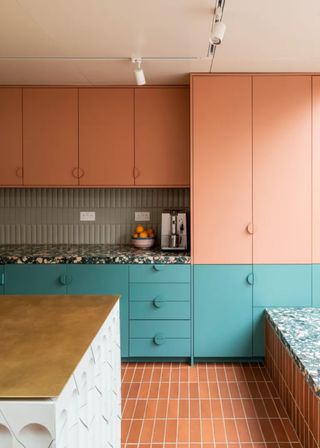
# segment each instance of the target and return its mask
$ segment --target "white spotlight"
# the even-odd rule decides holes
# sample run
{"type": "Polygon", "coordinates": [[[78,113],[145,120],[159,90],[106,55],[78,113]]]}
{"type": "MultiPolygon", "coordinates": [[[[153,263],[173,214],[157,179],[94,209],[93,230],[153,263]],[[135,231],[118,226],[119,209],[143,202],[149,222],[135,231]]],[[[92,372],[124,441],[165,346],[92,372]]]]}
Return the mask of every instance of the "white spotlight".
{"type": "Polygon", "coordinates": [[[211,35],[210,42],[215,45],[220,45],[222,41],[226,30],[226,26],[224,22],[220,21],[219,22],[215,22],[213,30],[211,35]]]}
{"type": "Polygon", "coordinates": [[[146,83],[144,72],[142,68],[141,67],[142,61],[139,57],[139,59],[132,59],[132,62],[137,64],[137,68],[134,71],[135,76],[137,85],[145,85],[146,83]]]}

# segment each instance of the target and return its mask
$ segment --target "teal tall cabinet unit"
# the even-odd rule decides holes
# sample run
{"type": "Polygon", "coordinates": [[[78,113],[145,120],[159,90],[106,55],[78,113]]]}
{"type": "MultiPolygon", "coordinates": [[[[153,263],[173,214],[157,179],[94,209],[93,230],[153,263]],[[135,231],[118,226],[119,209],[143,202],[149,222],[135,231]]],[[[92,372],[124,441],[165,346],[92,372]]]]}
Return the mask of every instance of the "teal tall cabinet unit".
{"type": "Polygon", "coordinates": [[[0,286],[0,292],[4,289],[5,294],[71,294],[75,295],[80,294],[120,294],[121,346],[123,358],[128,356],[128,265],[78,265],[54,264],[50,265],[32,264],[19,265],[17,264],[9,264],[0,268],[0,273],[4,271],[4,286],[0,286]]]}
{"type": "Polygon", "coordinates": [[[214,75],[196,74],[191,76],[192,152],[192,255],[194,266],[194,358],[261,358],[264,354],[264,310],[269,307],[320,306],[320,80],[307,75],[214,75]],[[312,120],[319,120],[316,127],[312,120]]]}

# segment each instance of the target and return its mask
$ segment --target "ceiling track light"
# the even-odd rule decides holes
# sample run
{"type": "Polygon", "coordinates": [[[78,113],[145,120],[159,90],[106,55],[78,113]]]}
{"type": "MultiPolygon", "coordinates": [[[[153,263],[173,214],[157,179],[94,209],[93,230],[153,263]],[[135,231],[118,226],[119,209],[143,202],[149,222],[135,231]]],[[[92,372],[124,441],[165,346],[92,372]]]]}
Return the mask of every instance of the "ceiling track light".
{"type": "Polygon", "coordinates": [[[225,0],[217,0],[216,5],[214,9],[213,19],[210,38],[209,41],[209,53],[214,56],[215,50],[215,46],[220,45],[223,39],[226,30],[226,26],[224,22],[222,22],[223,12],[224,12],[225,0]]]}
{"type": "Polygon", "coordinates": [[[134,72],[136,80],[137,85],[141,86],[146,84],[146,82],[144,72],[141,66],[142,62],[142,59],[140,58],[133,58],[131,62],[137,64],[137,68],[135,68],[134,72]]]}

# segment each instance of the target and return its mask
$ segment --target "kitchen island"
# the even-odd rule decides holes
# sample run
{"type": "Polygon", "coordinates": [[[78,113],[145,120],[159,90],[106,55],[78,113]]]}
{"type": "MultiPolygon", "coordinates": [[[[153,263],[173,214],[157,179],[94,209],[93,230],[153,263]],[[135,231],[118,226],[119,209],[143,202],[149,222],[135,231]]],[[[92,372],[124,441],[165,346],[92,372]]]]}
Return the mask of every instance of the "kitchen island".
{"type": "Polygon", "coordinates": [[[0,354],[0,446],[4,448],[32,447],[41,448],[55,447],[60,448],[95,448],[107,446],[120,447],[121,399],[119,315],[119,297],[98,295],[77,296],[73,295],[49,295],[17,296],[2,296],[0,305],[1,323],[0,354]]]}

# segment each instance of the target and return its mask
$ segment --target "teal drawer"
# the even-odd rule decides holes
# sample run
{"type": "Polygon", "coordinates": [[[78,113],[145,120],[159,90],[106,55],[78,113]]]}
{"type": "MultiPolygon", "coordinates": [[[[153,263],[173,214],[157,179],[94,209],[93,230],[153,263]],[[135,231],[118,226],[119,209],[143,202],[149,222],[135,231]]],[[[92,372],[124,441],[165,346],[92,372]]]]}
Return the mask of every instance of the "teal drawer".
{"type": "Polygon", "coordinates": [[[153,338],[139,339],[130,339],[129,346],[129,352],[131,357],[189,357],[191,353],[191,343],[189,339],[165,339],[159,340],[161,336],[159,334],[159,339],[155,341],[153,338]]]}
{"type": "Polygon", "coordinates": [[[155,299],[157,297],[167,301],[190,301],[190,283],[176,283],[178,284],[170,283],[147,283],[143,284],[139,283],[132,283],[130,286],[130,301],[149,301],[155,299]]]}
{"type": "Polygon", "coordinates": [[[153,338],[156,334],[161,333],[168,338],[185,338],[189,339],[191,331],[190,328],[190,321],[186,320],[157,321],[151,320],[146,320],[144,321],[130,321],[130,338],[153,338]]]}
{"type": "Polygon", "coordinates": [[[52,294],[66,294],[67,277],[66,274],[66,266],[62,264],[53,265],[33,264],[16,264],[12,265],[5,265],[5,294],[24,294],[43,294],[47,295],[52,294]]]}
{"type": "Polygon", "coordinates": [[[312,300],[312,265],[253,265],[254,276],[253,297],[253,304],[255,307],[298,306],[311,306],[312,300]]]}
{"type": "Polygon", "coordinates": [[[130,266],[129,271],[129,276],[130,282],[145,283],[155,283],[159,282],[170,283],[186,283],[190,282],[190,265],[160,265],[155,264],[151,265],[134,265],[130,266]]]}
{"type": "Polygon", "coordinates": [[[156,298],[156,301],[136,302],[130,302],[130,319],[190,319],[190,302],[168,301],[162,301],[156,298]]]}

